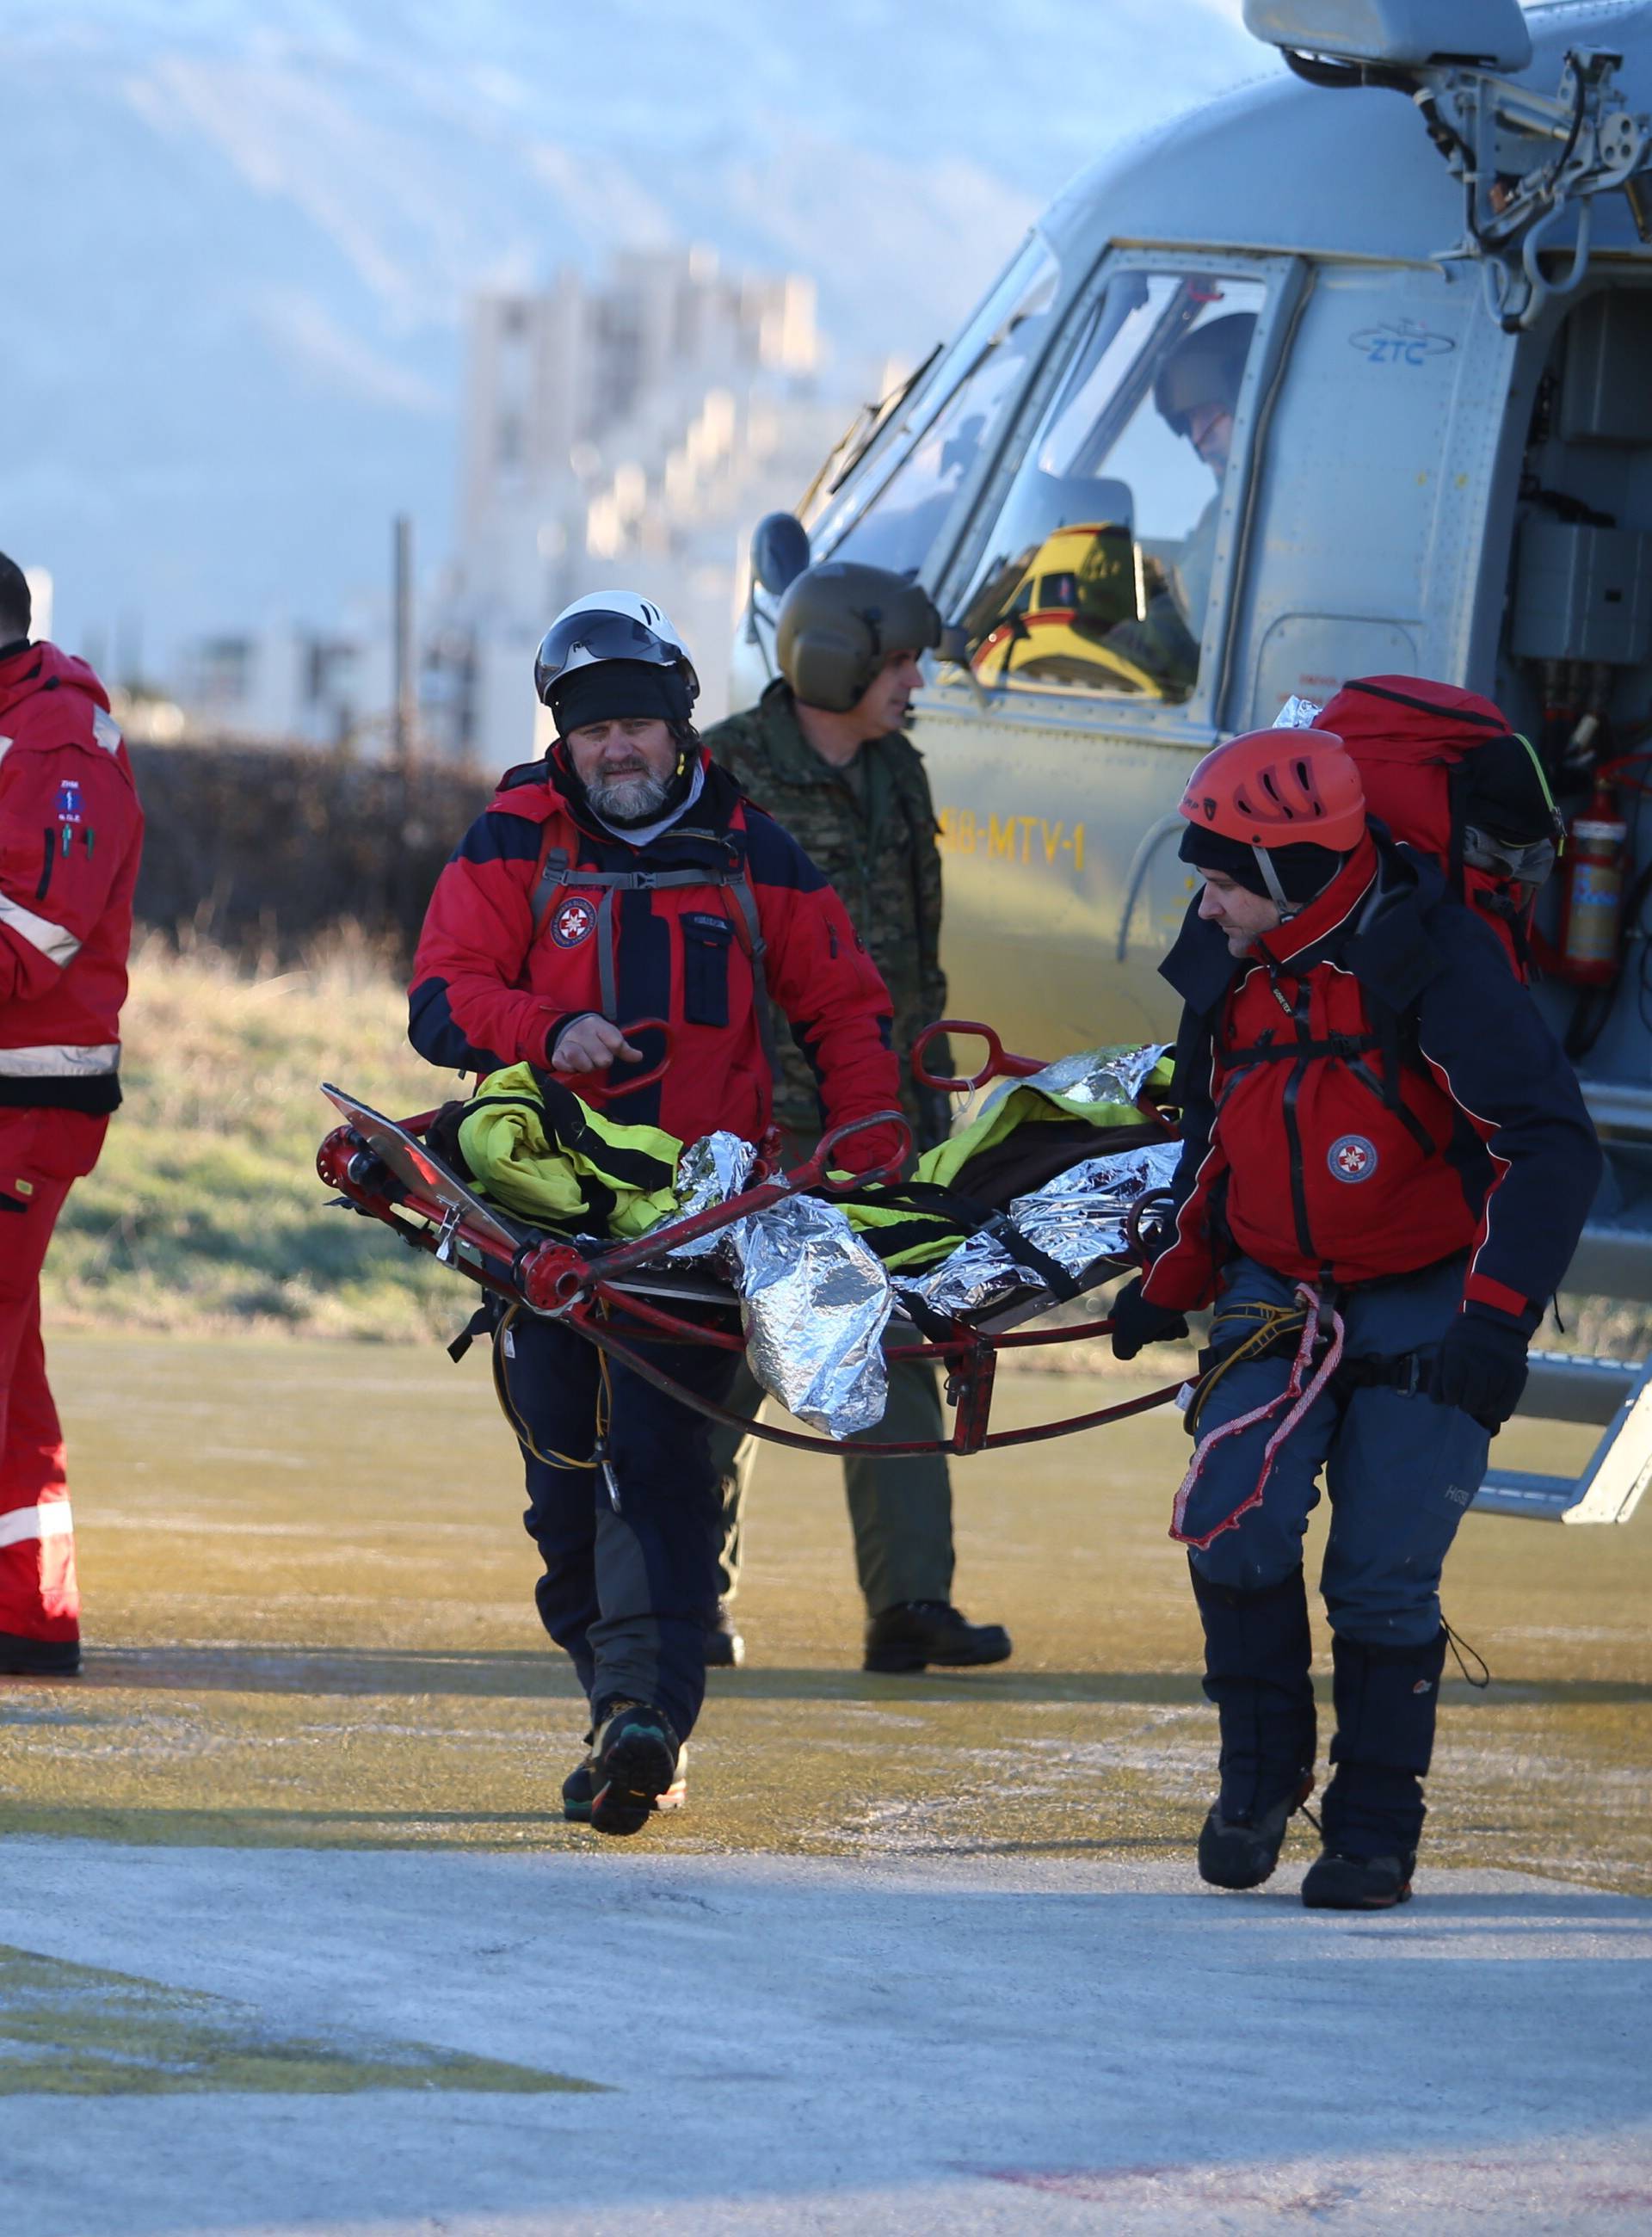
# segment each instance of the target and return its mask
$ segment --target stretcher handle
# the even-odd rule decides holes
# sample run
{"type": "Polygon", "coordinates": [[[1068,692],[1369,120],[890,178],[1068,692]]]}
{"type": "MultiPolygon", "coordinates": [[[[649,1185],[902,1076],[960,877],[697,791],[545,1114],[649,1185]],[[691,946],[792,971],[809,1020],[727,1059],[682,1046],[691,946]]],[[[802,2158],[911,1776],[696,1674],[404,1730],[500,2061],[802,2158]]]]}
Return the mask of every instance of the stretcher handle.
{"type": "Polygon", "coordinates": [[[851,1194],[869,1182],[897,1178],[914,1147],[912,1128],[900,1110],[889,1109],[839,1125],[822,1138],[810,1158],[785,1177],[791,1193],[808,1191],[829,1197],[851,1194]],[[897,1129],[897,1150],[875,1167],[837,1181],[829,1176],[832,1152],[845,1141],[861,1132],[884,1127],[897,1129]]]}
{"type": "Polygon", "coordinates": [[[1126,1223],[1127,1244],[1138,1265],[1144,1270],[1153,1264],[1153,1253],[1145,1231],[1151,1224],[1162,1227],[1167,1215],[1173,1215],[1175,1205],[1174,1192],[1168,1188],[1146,1191],[1132,1206],[1126,1223]]]}
{"type": "Polygon", "coordinates": [[[632,1076],[629,1068],[634,1059],[618,1059],[597,1073],[552,1071],[552,1076],[583,1096],[594,1092],[608,1095],[624,1095],[654,1084],[664,1076],[671,1062],[672,1034],[669,1021],[661,1018],[643,1018],[618,1026],[627,1039],[634,1033],[657,1030],[664,1037],[664,1050],[658,1061],[650,1069],[632,1076]]]}
{"type": "Polygon", "coordinates": [[[996,1031],[981,1022],[942,1019],[923,1030],[913,1044],[910,1058],[913,1078],[919,1086],[933,1090],[961,1093],[971,1091],[998,1077],[1024,1079],[1047,1068],[1044,1060],[1007,1053],[996,1031]],[[987,1045],[986,1060],[972,1076],[945,1076],[931,1072],[924,1060],[927,1049],[942,1035],[979,1038],[987,1045]]]}

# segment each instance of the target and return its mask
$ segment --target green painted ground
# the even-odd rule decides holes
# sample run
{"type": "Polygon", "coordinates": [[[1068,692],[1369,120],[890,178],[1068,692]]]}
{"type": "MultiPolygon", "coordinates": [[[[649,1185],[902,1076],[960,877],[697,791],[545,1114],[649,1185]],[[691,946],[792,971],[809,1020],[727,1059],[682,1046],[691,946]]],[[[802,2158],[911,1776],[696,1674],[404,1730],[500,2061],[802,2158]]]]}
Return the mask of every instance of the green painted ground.
{"type": "Polygon", "coordinates": [[[466,2056],[422,2043],[376,2042],[345,2033],[327,2043],[277,2037],[261,2025],[254,2010],[233,2002],[101,1970],[67,1963],[0,1945],[0,2095],[154,2095],[222,2091],[312,2095],[384,2089],[524,2093],[586,2091],[598,2086],[502,2062],[466,2056]]]}
{"type": "MultiPolygon", "coordinates": [[[[493,1409],[481,1354],[453,1369],[438,1349],[65,1336],[53,1343],[53,1367],[70,1432],[89,1655],[77,1684],[13,1683],[0,1692],[0,1829],[169,1843],[588,1846],[597,1838],[555,1815],[558,1781],[578,1752],[582,1704],[535,1624],[514,1450],[493,1409]]],[[[1190,1845],[1210,1790],[1214,1721],[1196,1685],[1197,1631],[1180,1555],[1164,1537],[1169,1492],[1186,1458],[1180,1427],[1164,1416],[958,1468],[961,1602],[1012,1626],[1018,1654],[1003,1671],[911,1680],[862,1677],[841,1477],[834,1464],[772,1455],[758,1481],[743,1616],[750,1666],[718,1677],[692,1752],[690,1811],[634,1845],[878,1857],[981,1852],[1180,1857],[1190,1845]]],[[[1448,1685],[1426,1852],[1439,1863],[1507,1866],[1652,1893],[1652,1513],[1623,1528],[1592,1531],[1470,1518],[1448,1575],[1447,1612],[1497,1674],[1487,1695],[1448,1685]]],[[[1024,1376],[1001,1382],[1000,1420],[1080,1410],[1128,1383],[1024,1376]]],[[[1529,1467],[1576,1466],[1593,1432],[1523,1427],[1508,1457],[1529,1467]]]]}

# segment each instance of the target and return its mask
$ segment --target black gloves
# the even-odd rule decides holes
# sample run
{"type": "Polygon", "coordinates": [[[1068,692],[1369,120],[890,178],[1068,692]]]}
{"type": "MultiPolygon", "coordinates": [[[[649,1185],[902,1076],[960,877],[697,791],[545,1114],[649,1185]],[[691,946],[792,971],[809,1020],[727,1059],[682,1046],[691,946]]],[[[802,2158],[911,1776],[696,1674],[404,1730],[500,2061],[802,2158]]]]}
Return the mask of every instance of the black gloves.
{"type": "Polygon", "coordinates": [[[1144,1297],[1142,1277],[1137,1276],[1118,1293],[1111,1307],[1112,1330],[1111,1340],[1113,1356],[1121,1361],[1130,1361],[1147,1344],[1186,1337],[1189,1332],[1186,1319],[1180,1312],[1153,1304],[1144,1297]]]}
{"type": "Polygon", "coordinates": [[[1458,1314],[1441,1343],[1431,1380],[1431,1395],[1437,1402],[1459,1408],[1494,1435],[1515,1411],[1527,1379],[1528,1336],[1505,1317],[1480,1313],[1470,1304],[1458,1314]]]}

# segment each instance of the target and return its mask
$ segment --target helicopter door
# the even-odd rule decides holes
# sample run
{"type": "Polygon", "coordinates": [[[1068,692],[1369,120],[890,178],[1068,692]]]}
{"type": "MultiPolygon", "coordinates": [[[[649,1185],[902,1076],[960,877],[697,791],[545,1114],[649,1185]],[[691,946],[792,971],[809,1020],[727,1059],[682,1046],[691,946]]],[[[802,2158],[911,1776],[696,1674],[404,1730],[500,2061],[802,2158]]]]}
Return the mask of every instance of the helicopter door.
{"type": "Polygon", "coordinates": [[[947,955],[955,1008],[1022,1020],[1053,1048],[1152,1033],[1166,1005],[1155,969],[1184,907],[1188,885],[1171,848],[1160,848],[1133,881],[1137,843],[1172,809],[1191,759],[1213,742],[1210,684],[1228,603],[1255,401],[1298,273],[1289,259],[1131,251],[1114,254],[1071,304],[1054,346],[1018,397],[1014,423],[963,527],[958,551],[935,585],[943,616],[961,627],[964,665],[941,668],[921,699],[918,741],[928,761],[948,862],[947,955]],[[1125,973],[1096,970],[1124,931],[1125,973]]]}
{"type": "Polygon", "coordinates": [[[1460,676],[1476,579],[1466,545],[1483,500],[1491,448],[1508,381],[1509,346],[1485,315],[1477,294],[1434,267],[1322,265],[1316,269],[1267,418],[1266,432],[1243,538],[1243,583],[1219,707],[1227,730],[1268,725],[1287,698],[1298,695],[1324,703],[1351,676],[1385,673],[1460,676]]]}
{"type": "MultiPolygon", "coordinates": [[[[1523,440],[1505,482],[1514,497],[1507,565],[1489,536],[1485,623],[1500,630],[1494,691],[1498,703],[1536,745],[1574,840],[1539,900],[1537,922],[1545,1006],[1584,1083],[1592,1113],[1613,1146],[1615,1167],[1643,1228],[1652,1204],[1646,1149],[1652,1138],[1652,981],[1644,913],[1652,882],[1652,822],[1647,818],[1652,696],[1652,287],[1618,283],[1589,293],[1530,346],[1511,411],[1510,435],[1523,440]],[[1629,1143],[1635,1143],[1634,1174],[1623,1164],[1629,1143]]],[[[1634,1295],[1652,1295],[1645,1271],[1634,1295]]]]}

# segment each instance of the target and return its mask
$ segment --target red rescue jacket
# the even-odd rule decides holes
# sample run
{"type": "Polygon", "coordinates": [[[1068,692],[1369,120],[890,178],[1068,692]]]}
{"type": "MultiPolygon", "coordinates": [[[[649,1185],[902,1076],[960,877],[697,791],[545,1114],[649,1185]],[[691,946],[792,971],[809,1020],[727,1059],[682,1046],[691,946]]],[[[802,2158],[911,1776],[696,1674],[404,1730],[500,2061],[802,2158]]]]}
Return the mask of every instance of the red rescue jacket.
{"type": "Polygon", "coordinates": [[[95,1113],[111,1112],[120,1103],[118,1016],[125,996],[134,893],[142,846],[142,819],[129,758],[102,686],[89,665],[42,642],[0,661],[0,1104],[70,1108],[95,1113]]]}
{"type": "MultiPolygon", "coordinates": [[[[703,791],[680,822],[639,848],[615,835],[567,794],[556,749],[544,760],[512,770],[440,874],[417,947],[410,989],[410,1039],[432,1063],[483,1074],[518,1060],[545,1066],[562,1027],[578,1013],[602,1013],[624,1026],[647,1017],[667,1020],[672,1031],[670,1067],[658,1083],[625,1092],[625,1071],[650,1070],[660,1053],[657,1034],[631,1035],[644,1060],[578,1080],[578,1092],[620,1122],[657,1125],[688,1141],[722,1128],[758,1140],[771,1119],[772,1081],[754,988],[750,927],[740,886],[757,924],[768,990],[784,1013],[818,1080],[824,1122],[835,1126],[900,1105],[889,996],[836,893],[787,831],[743,796],[732,779],[703,755],[703,791]],[[617,874],[629,882],[619,889],[596,882],[589,873],[617,874]],[[613,984],[603,987],[605,948],[613,984]]],[[[862,1171],[895,1148],[893,1133],[876,1129],[844,1145],[844,1166],[862,1171]]]]}
{"type": "Polygon", "coordinates": [[[1153,1303],[1185,1310],[1211,1303],[1223,1264],[1239,1253],[1290,1277],[1351,1283],[1416,1270],[1467,1250],[1464,1303],[1505,1315],[1530,1332],[1564,1274],[1599,1181],[1602,1155],[1571,1070],[1490,930],[1450,895],[1432,863],[1369,835],[1325,892],[1259,947],[1232,960],[1218,927],[1191,915],[1163,971],[1186,1000],[1178,1062],[1185,1121],[1175,1232],[1145,1281],[1153,1303]]]}

